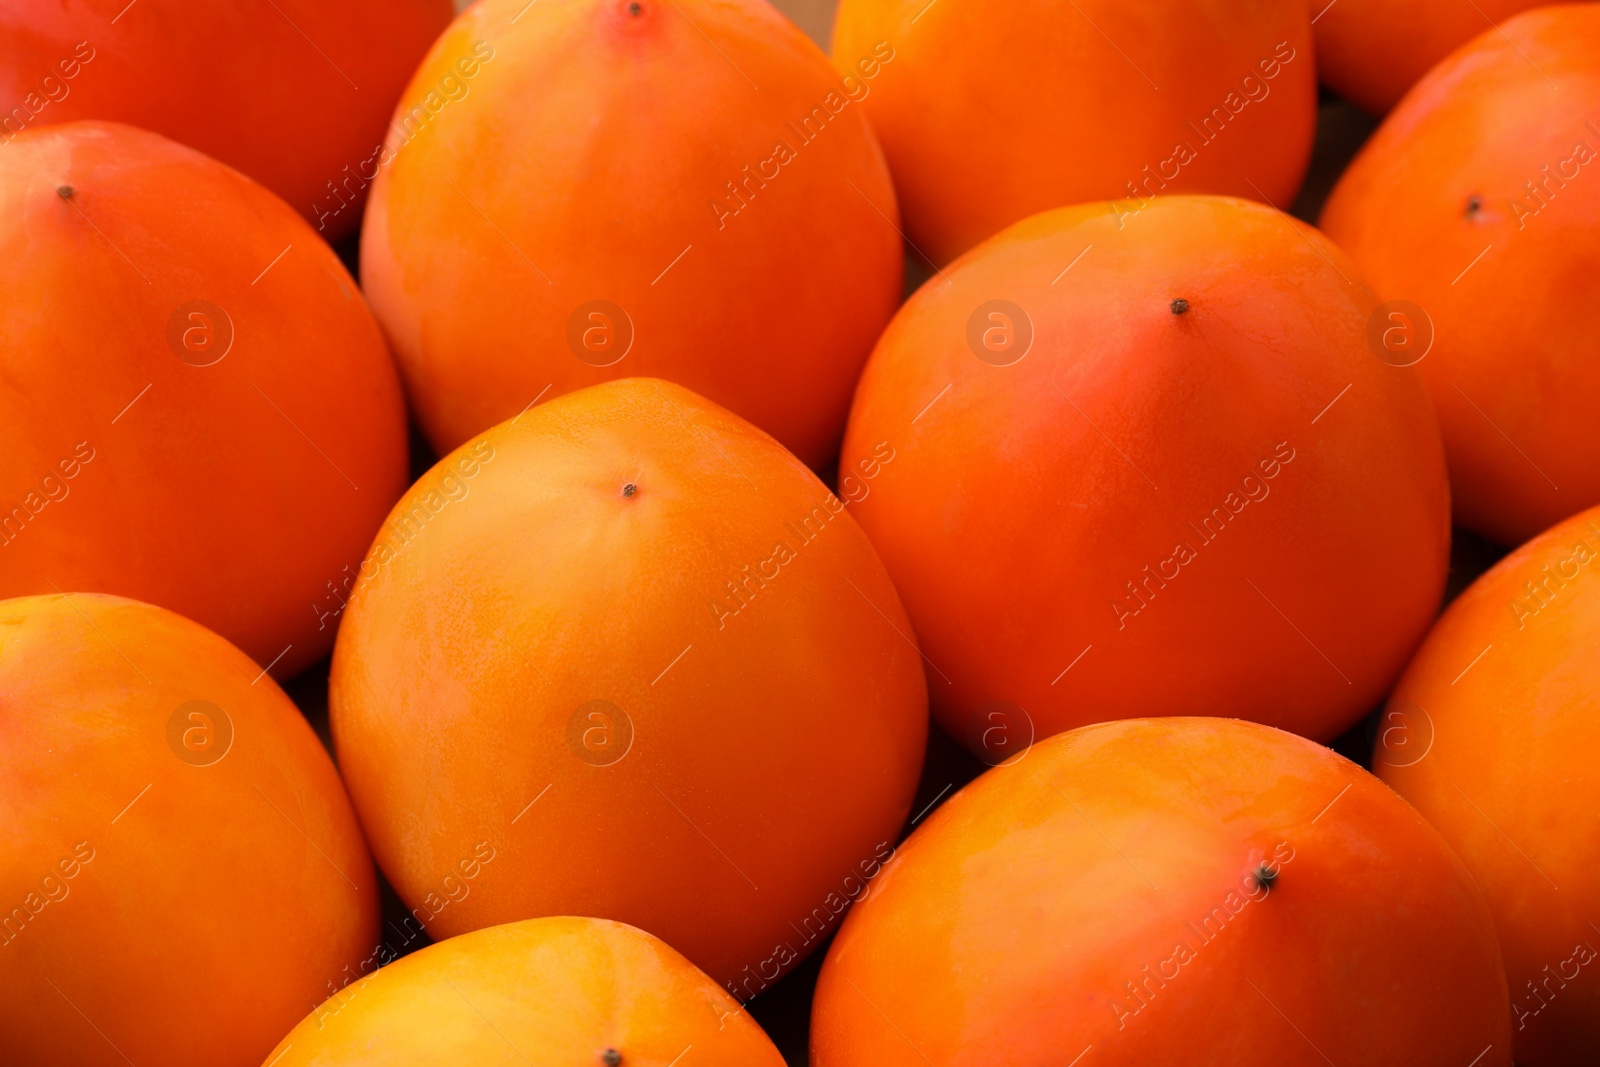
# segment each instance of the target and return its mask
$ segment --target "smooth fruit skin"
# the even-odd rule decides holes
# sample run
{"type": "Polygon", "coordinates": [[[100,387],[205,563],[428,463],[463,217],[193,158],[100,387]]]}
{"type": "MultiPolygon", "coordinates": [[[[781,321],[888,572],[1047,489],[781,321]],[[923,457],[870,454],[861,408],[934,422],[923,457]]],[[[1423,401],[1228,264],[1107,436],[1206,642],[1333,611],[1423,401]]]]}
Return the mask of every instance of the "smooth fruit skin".
{"type": "Polygon", "coordinates": [[[522,921],[472,932],[429,946],[349,985],[320,1006],[287,1035],[265,1063],[277,1067],[485,1067],[513,1062],[599,1067],[607,1063],[666,1066],[692,1050],[692,1063],[733,1067],[783,1067],[783,1057],[738,1002],[669,945],[643,931],[621,923],[592,918],[552,917],[522,921]]]}
{"type": "Polygon", "coordinates": [[[1430,71],[1374,134],[1336,186],[1320,224],[1354,259],[1381,297],[1411,300],[1425,311],[1436,339],[1419,369],[1435,400],[1446,445],[1458,523],[1510,546],[1600,500],[1600,442],[1595,435],[1593,412],[1600,403],[1600,372],[1593,324],[1600,315],[1600,116],[1600,4],[1577,4],[1530,11],[1477,38],[1430,71]]]}
{"type": "Polygon", "coordinates": [[[115,593],[166,606],[220,633],[281,678],[326,655],[364,549],[407,480],[407,445],[402,394],[383,338],[352,279],[334,255],[283,202],[235,171],[157,135],[111,123],[79,122],[25,133],[0,150],[0,502],[0,597],[79,590],[115,593]]]}
{"type": "Polygon", "coordinates": [[[1184,712],[1245,717],[1318,739],[1332,738],[1380,701],[1437,611],[1449,558],[1448,493],[1441,447],[1427,397],[1411,372],[1377,359],[1365,336],[1375,301],[1347,259],[1316,231],[1259,204],[1213,197],[1160,197],[1129,218],[1095,204],[1038,215],[979,247],[915,293],[885,333],[859,385],[841,462],[841,493],[880,440],[898,457],[854,509],[896,582],[927,658],[930,695],[942,724],[980,755],[1003,757],[1028,740],[1100,720],[1184,712]]]}
{"type": "Polygon", "coordinates": [[[1266,727],[1229,720],[1177,718],[1122,722],[1081,729],[1037,745],[1015,764],[993,769],[956,795],[914,832],[846,920],[823,965],[813,1006],[811,1048],[814,1067],[982,1067],[1081,1060],[1116,1067],[1207,1067],[1258,1062],[1302,1066],[1506,1067],[1511,1063],[1506,987],[1488,908],[1464,866],[1420,816],[1364,770],[1320,746],[1266,727]]]}
{"type": "MultiPolygon", "coordinates": [[[[752,426],[674,384],[629,378],[553,400],[489,431],[442,461],[406,495],[380,534],[342,627],[332,666],[331,719],[341,767],[379,863],[419,921],[436,937],[534,916],[582,913],[628,922],[661,937],[745,1000],[812,948],[890,850],[909,809],[926,740],[926,692],[912,631],[882,565],[846,508],[801,463],[752,426]]],[[[885,451],[879,477],[887,479],[897,458],[885,451]]]]}
{"type": "Polygon", "coordinates": [[[1304,4],[1277,0],[1079,0],[1074,4],[1045,0],[938,0],[842,0],[834,27],[832,54],[838,70],[862,77],[883,46],[893,51],[864,105],[890,162],[910,242],[941,265],[1007,226],[1035,213],[1070,204],[1191,193],[1218,193],[1263,200],[1287,209],[1305,173],[1315,128],[1316,94],[1309,17],[1304,4]]]}
{"type": "Polygon", "coordinates": [[[1466,42],[1528,8],[1538,6],[1539,0],[1408,0],[1403,4],[1386,0],[1311,0],[1318,77],[1325,85],[1375,116],[1387,113],[1430,68],[1466,42]]]}
{"type": "Polygon", "coordinates": [[[0,878],[0,1060],[13,1067],[111,1067],[131,1062],[143,1067],[254,1067],[287,1029],[373,951],[379,923],[376,874],[333,764],[294,704],[249,658],[215,634],[169,611],[117,597],[74,593],[0,601],[0,819],[7,829],[0,878]]]}
{"type": "Polygon", "coordinates": [[[1505,955],[1513,1012],[1517,1062],[1525,1067],[1559,1067],[1596,1062],[1600,1055],[1600,980],[1595,977],[1600,934],[1592,925],[1600,916],[1600,778],[1592,767],[1600,739],[1600,509],[1590,509],[1546,531],[1509,555],[1454,601],[1428,637],[1388,703],[1375,753],[1375,770],[1425,815],[1459,854],[1487,895],[1505,955]]]}
{"type": "Polygon", "coordinates": [[[843,86],[818,49],[764,0],[584,0],[528,6],[525,0],[482,0],[464,11],[424,61],[396,111],[384,170],[376,182],[362,237],[362,281],[399,357],[413,410],[441,455],[537,400],[616,378],[648,374],[678,382],[756,423],[815,468],[835,457],[855,377],[902,292],[902,248],[889,172],[856,97],[873,91],[870,80],[843,86]]]}
{"type": "Polygon", "coordinates": [[[390,111],[419,59],[452,17],[451,0],[274,0],[262,4],[207,0],[8,0],[0,9],[0,100],[9,110],[0,115],[0,141],[7,142],[26,129],[84,119],[114,120],[158,132],[236,167],[286,200],[329,241],[356,230],[365,187],[374,177],[390,111]]]}

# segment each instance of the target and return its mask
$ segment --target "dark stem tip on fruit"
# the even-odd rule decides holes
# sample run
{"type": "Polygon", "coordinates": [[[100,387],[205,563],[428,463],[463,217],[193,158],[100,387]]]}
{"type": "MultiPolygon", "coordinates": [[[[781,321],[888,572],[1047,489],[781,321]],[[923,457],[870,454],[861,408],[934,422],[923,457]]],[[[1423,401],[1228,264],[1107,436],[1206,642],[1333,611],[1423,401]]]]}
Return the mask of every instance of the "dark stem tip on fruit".
{"type": "Polygon", "coordinates": [[[630,15],[636,17],[640,15],[643,9],[641,4],[637,2],[630,2],[627,9],[630,15]]]}
{"type": "Polygon", "coordinates": [[[619,1051],[613,1048],[606,1048],[602,1054],[601,1058],[606,1067],[618,1067],[622,1062],[622,1057],[619,1051]]]}
{"type": "Polygon", "coordinates": [[[1271,868],[1267,864],[1263,863],[1257,866],[1252,873],[1258,885],[1264,890],[1270,892],[1279,876],[1279,872],[1271,868]]]}
{"type": "Polygon", "coordinates": [[[1467,202],[1466,211],[1467,215],[1474,215],[1480,211],[1482,204],[1482,199],[1478,194],[1472,194],[1467,202]]]}
{"type": "Polygon", "coordinates": [[[625,497],[632,497],[637,492],[637,488],[636,484],[631,482],[624,485],[622,492],[625,497]]]}
{"type": "Polygon", "coordinates": [[[1173,315],[1181,315],[1187,312],[1190,306],[1188,301],[1183,298],[1174,298],[1170,304],[1170,309],[1173,315]]]}
{"type": "Polygon", "coordinates": [[[61,198],[66,199],[70,199],[74,194],[74,188],[69,185],[61,185],[56,188],[56,191],[61,198]]]}

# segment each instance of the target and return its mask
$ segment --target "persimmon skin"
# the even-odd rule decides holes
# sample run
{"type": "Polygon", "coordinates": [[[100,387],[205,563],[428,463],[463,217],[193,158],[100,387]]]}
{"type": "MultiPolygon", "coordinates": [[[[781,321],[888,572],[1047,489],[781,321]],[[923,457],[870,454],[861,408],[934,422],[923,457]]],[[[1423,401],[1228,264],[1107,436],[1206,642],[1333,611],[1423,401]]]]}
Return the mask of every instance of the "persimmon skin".
{"type": "Polygon", "coordinates": [[[1177,713],[1240,716],[1322,740],[1336,736],[1382,699],[1436,613],[1449,561],[1448,488],[1439,437],[1426,395],[1411,371],[1382,362],[1367,345],[1367,324],[1376,303],[1347,259],[1316,231],[1257,203],[1215,197],[1162,197],[1122,223],[1099,204],[1036,215],[972,251],[913,296],[886,331],[860,382],[843,451],[845,471],[885,439],[898,457],[854,510],[893,576],[926,655],[933,710],[948,731],[982,756],[1093,721],[1177,713]],[[1032,347],[1019,359],[977,356],[984,306],[1003,297],[1031,317],[1032,347]]]}
{"type": "Polygon", "coordinates": [[[691,1047],[696,1063],[729,1067],[783,1067],[783,1057],[740,1004],[669,945],[643,931],[617,922],[594,918],[548,917],[521,921],[464,934],[424,948],[350,984],[306,1017],[264,1062],[281,1067],[428,1067],[446,1062],[457,1067],[487,1067],[505,1062],[508,1046],[540,1063],[603,1064],[606,1050],[616,1051],[622,1064],[668,1064],[691,1047]]]}
{"type": "Polygon", "coordinates": [[[684,389],[655,379],[628,379],[569,394],[494,428],[445,459],[402,499],[374,547],[375,567],[358,582],[332,661],[331,721],[341,767],[378,862],[419,921],[438,937],[529,917],[584,912],[633,924],[666,940],[744,1000],[809,952],[889,852],[909,809],[927,736],[926,692],[912,631],[882,564],[840,500],[764,433],[684,389]],[[490,849],[496,857],[469,879],[460,860],[490,849]]]}
{"type": "Polygon", "coordinates": [[[861,77],[883,41],[894,51],[864,103],[893,172],[908,238],[921,253],[942,264],[1010,225],[1041,211],[1091,201],[1146,199],[1178,193],[1217,193],[1263,200],[1287,209],[1300,185],[1310,156],[1317,108],[1309,15],[1302,4],[1231,0],[1118,2],[1114,0],[1028,0],[997,5],[987,0],[842,0],[834,25],[832,53],[837,69],[861,77]]]}
{"type": "Polygon", "coordinates": [[[1600,306],[1600,133],[1586,110],[1600,93],[1600,5],[1586,3],[1543,8],[1520,15],[1473,40],[1430,71],[1371,138],[1338,182],[1321,217],[1322,228],[1353,257],[1381,297],[1409,299],[1424,309],[1436,334],[1432,350],[1417,367],[1435,399],[1449,460],[1457,523],[1511,546],[1600,500],[1600,442],[1595,437],[1593,412],[1600,403],[1600,364],[1595,361],[1594,325],[1600,306]]]}
{"type": "Polygon", "coordinates": [[[0,1060],[16,1067],[110,1067],[131,1061],[143,1067],[254,1067],[288,1027],[370,954],[379,936],[377,877],[336,770],[298,709],[245,654],[193,622],[154,606],[105,595],[72,593],[0,601],[0,816],[8,830],[1,859],[0,1060]],[[181,710],[195,700],[213,705],[197,720],[181,710]]]}
{"type": "Polygon", "coordinates": [[[97,0],[92,4],[65,0],[13,0],[0,9],[0,100],[9,106],[0,140],[8,141],[24,129],[86,119],[117,121],[158,132],[237,168],[282,197],[330,242],[355,231],[391,108],[416,64],[452,15],[451,0],[370,0],[329,4],[306,0],[275,0],[270,4],[190,3],[179,0],[97,0]]]}
{"type": "Polygon", "coordinates": [[[1494,25],[1539,4],[1539,0],[1409,0],[1403,5],[1377,0],[1312,0],[1313,26],[1318,76],[1324,84],[1371,114],[1383,116],[1439,61],[1494,25]]]}
{"type": "Polygon", "coordinates": [[[390,161],[376,182],[362,237],[362,281],[399,357],[413,411],[440,455],[534,402],[616,378],[646,375],[673,380],[755,422],[816,469],[834,458],[859,369],[901,297],[903,260],[893,185],[867,121],[817,47],[763,0],[590,0],[529,6],[522,0],[485,0],[464,10],[421,66],[396,111],[390,161]],[[421,124],[415,109],[439,103],[438,85],[475,67],[470,96],[442,104],[437,118],[421,124]]]}
{"type": "Polygon", "coordinates": [[[1263,1062],[1302,1065],[1453,1067],[1470,1062],[1505,1067],[1511,1063],[1505,980],[1487,906],[1465,868],[1424,820],[1364,770],[1308,740],[1230,719],[1176,718],[1126,721],[1080,729],[1038,744],[1016,763],[990,770],[947,802],[913,833],[847,918],[822,967],[813,1007],[811,1045],[814,1062],[832,1067],[890,1067],[930,1062],[981,1067],[1070,1061],[1087,1047],[1107,1067],[1263,1062]]]}
{"type": "Polygon", "coordinates": [[[26,131],[0,151],[0,372],[0,597],[78,590],[108,592],[162,605],[214,629],[282,678],[325,656],[366,544],[407,481],[407,444],[402,394],[383,338],[353,281],[335,256],[284,203],[243,175],[158,135],[111,123],[81,122],[26,131]],[[216,362],[204,344],[222,345],[225,333],[233,340],[216,362]]]}
{"type": "Polygon", "coordinates": [[[1600,1055],[1600,986],[1592,977],[1600,936],[1590,925],[1600,908],[1600,784],[1591,764],[1600,737],[1600,516],[1600,507],[1572,517],[1521,546],[1475,582],[1449,607],[1426,639],[1389,702],[1375,750],[1375,771],[1437,827],[1485,890],[1498,930],[1510,984],[1516,1060],[1525,1067],[1543,1067],[1592,1062],[1600,1055]]]}

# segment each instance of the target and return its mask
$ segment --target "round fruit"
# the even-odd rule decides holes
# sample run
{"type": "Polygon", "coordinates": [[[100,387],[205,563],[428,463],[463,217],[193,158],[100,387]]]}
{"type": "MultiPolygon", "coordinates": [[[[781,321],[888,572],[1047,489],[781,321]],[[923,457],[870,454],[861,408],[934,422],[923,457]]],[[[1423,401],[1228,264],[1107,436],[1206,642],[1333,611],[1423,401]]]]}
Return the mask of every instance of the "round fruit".
{"type": "Polygon", "coordinates": [[[1388,0],[1312,0],[1314,38],[1318,76],[1324,84],[1372,114],[1384,115],[1428,70],[1458,47],[1511,16],[1539,4],[1539,0],[1412,0],[1398,4],[1388,0]]]}
{"type": "Polygon", "coordinates": [[[1044,210],[1081,202],[1118,200],[1100,210],[1126,214],[1148,200],[1180,192],[1224,193],[1289,206],[1301,182],[1310,154],[1317,111],[1309,15],[1303,4],[1232,0],[1077,0],[1017,0],[996,6],[991,0],[842,0],[835,24],[832,51],[836,68],[859,81],[876,77],[864,105],[892,169],[910,242],[941,264],[1014,222],[1044,210]]]}
{"type": "Polygon", "coordinates": [[[982,755],[1002,757],[1030,739],[1099,720],[1179,713],[1237,715],[1321,739],[1334,737],[1383,697],[1437,610],[1447,567],[1449,536],[1446,475],[1434,415],[1412,372],[1380,359],[1367,337],[1375,302],[1343,255],[1317,232],[1263,206],[1217,197],[1163,197],[1123,222],[1096,204],[1061,210],[1020,223],[973,252],[915,294],[884,334],[860,384],[843,453],[841,492],[850,495],[858,467],[884,448],[898,457],[854,510],[891,572],[922,642],[935,710],[945,727],[982,755]]]}
{"type": "Polygon", "coordinates": [[[1600,960],[1600,932],[1592,924],[1600,915],[1600,780],[1591,765],[1600,740],[1600,511],[1592,509],[1545,532],[1501,561],[1452,604],[1423,645],[1392,697],[1382,722],[1374,763],[1379,773],[1430,820],[1465,862],[1488,897],[1505,957],[1511,993],[1517,1062],[1525,1067],[1545,1067],[1600,1061],[1600,960]]]}
{"type": "MultiPolygon", "coordinates": [[[[570,394],[493,429],[446,458],[405,496],[380,534],[341,631],[332,666],[331,719],[342,768],[377,859],[415,916],[438,937],[537,915],[587,913],[631,923],[667,940],[744,1000],[809,951],[877,868],[908,813],[926,740],[926,692],[912,631],[882,565],[843,503],[764,433],[678,386],[632,378],[570,394]]],[[[873,472],[888,481],[896,457],[891,449],[875,458],[873,472]]]]}
{"type": "Polygon", "coordinates": [[[162,605],[203,623],[285,677],[325,655],[366,545],[405,484],[408,447],[399,382],[376,324],[339,259],[283,203],[237,172],[159,136],[117,124],[81,122],[25,133],[0,152],[0,310],[0,597],[79,590],[110,592],[162,605]]]}
{"type": "Polygon", "coordinates": [[[0,99],[13,107],[3,116],[5,142],[25,129],[83,119],[114,120],[153,130],[234,166],[283,197],[330,241],[355,230],[366,185],[376,176],[388,115],[413,68],[451,16],[451,0],[349,0],[335,4],[304,0],[270,0],[265,4],[168,0],[99,0],[92,6],[67,0],[9,0],[0,7],[0,99]]]}
{"type": "Polygon", "coordinates": [[[1335,189],[1322,217],[1323,228],[1352,256],[1380,296],[1413,302],[1419,327],[1433,344],[1418,368],[1434,396],[1449,459],[1457,522],[1500,542],[1511,545],[1600,500],[1600,440],[1594,433],[1594,411],[1600,404],[1600,362],[1595,359],[1594,323],[1600,312],[1600,126],[1586,116],[1600,93],[1600,4],[1578,4],[1529,12],[1478,38],[1431,71],[1369,141],[1335,189]]]}
{"type": "Polygon", "coordinates": [[[931,1063],[977,1066],[1073,1062],[1107,1065],[1266,1063],[1352,1067],[1505,1067],[1511,1063],[1506,986],[1489,911],[1466,869],[1420,816],[1359,767],[1311,742],[1264,727],[1228,720],[1181,718],[1131,721],[1085,728],[1038,745],[1015,765],[994,769],[953,797],[908,839],[846,921],[828,953],[815,995],[811,1041],[813,1061],[831,1067],[931,1063]]]}
{"type": "Polygon", "coordinates": [[[0,601],[0,821],[7,828],[0,873],[0,1061],[17,1066],[253,1067],[306,1009],[329,995],[346,967],[358,967],[377,941],[379,920],[376,874],[332,762],[296,708],[247,656],[204,628],[162,609],[108,595],[66,594],[0,601]]]}
{"type": "Polygon", "coordinates": [[[741,1005],[673,948],[642,930],[603,919],[555,917],[527,920],[465,934],[431,946],[357,980],[319,1006],[285,1037],[268,1063],[275,1067],[488,1067],[509,1062],[569,1064],[579,1067],[621,1067],[674,1064],[692,1049],[692,1064],[734,1067],[783,1067],[784,1059],[741,1005]]]}
{"type": "Polygon", "coordinates": [[[483,0],[466,9],[429,55],[400,103],[362,236],[362,280],[399,356],[414,410],[440,454],[540,399],[612,379],[648,373],[682,383],[756,423],[814,467],[833,458],[861,364],[902,294],[902,257],[893,185],[859,103],[873,83],[858,78],[841,84],[818,49],[763,0],[581,0],[559,5],[483,0]],[[470,95],[450,96],[450,83],[471,87],[470,95]]]}

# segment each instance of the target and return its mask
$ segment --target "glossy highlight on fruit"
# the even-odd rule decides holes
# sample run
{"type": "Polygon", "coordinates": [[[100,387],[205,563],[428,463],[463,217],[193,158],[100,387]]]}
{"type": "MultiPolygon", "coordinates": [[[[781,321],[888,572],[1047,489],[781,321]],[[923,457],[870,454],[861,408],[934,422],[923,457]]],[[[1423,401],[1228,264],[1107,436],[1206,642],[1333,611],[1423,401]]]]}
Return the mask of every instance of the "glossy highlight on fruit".
{"type": "Polygon", "coordinates": [[[763,0],[582,0],[561,4],[484,0],[466,9],[431,51],[399,104],[363,231],[362,280],[398,356],[416,418],[441,455],[537,401],[605,381],[642,374],[675,381],[751,420],[815,468],[835,457],[855,378],[902,291],[902,254],[894,189],[862,109],[881,77],[838,78],[817,48],[763,0]]]}
{"type": "Polygon", "coordinates": [[[0,1062],[18,1066],[255,1067],[289,1026],[368,960],[379,935],[377,877],[334,766],[293,703],[249,658],[215,634],[169,611],[121,598],[76,592],[0,601],[0,817],[7,829],[0,874],[0,1062]]]}
{"type": "Polygon", "coordinates": [[[837,1067],[957,1063],[977,1067],[1093,1060],[1108,1067],[1261,1062],[1350,1067],[1510,1065],[1507,988],[1488,908],[1467,870],[1426,822],[1367,772],[1313,742],[1258,725],[1220,719],[1174,718],[1129,721],[1083,728],[1040,743],[1014,764],[991,770],[948,801],[914,832],[848,917],[828,953],[813,1002],[812,1062],[837,1067]]]}
{"type": "Polygon", "coordinates": [[[881,339],[859,386],[843,453],[841,484],[885,440],[897,456],[854,510],[895,580],[926,657],[930,695],[940,723],[975,752],[998,763],[1032,739],[1100,720],[1179,713],[1239,716],[1323,740],[1335,737],[1382,699],[1439,607],[1449,552],[1447,477],[1433,412],[1415,375],[1368,341],[1377,301],[1339,250],[1311,228],[1256,203],[1217,197],[1161,197],[1125,221],[1096,204],[1046,213],[1013,227],[959,260],[910,299],[881,339]]]}
{"type": "MultiPolygon", "coordinates": [[[[683,388],[653,379],[625,379],[549,401],[485,433],[442,460],[403,498],[378,536],[341,628],[331,674],[331,722],[342,771],[379,863],[417,920],[436,938],[534,916],[586,913],[627,922],[666,940],[742,1000],[754,996],[815,947],[886,857],[909,810],[926,742],[926,693],[913,634],[888,576],[846,505],[767,435],[683,388]]],[[[897,452],[886,446],[871,465],[871,485],[891,479],[897,452]]]]}

